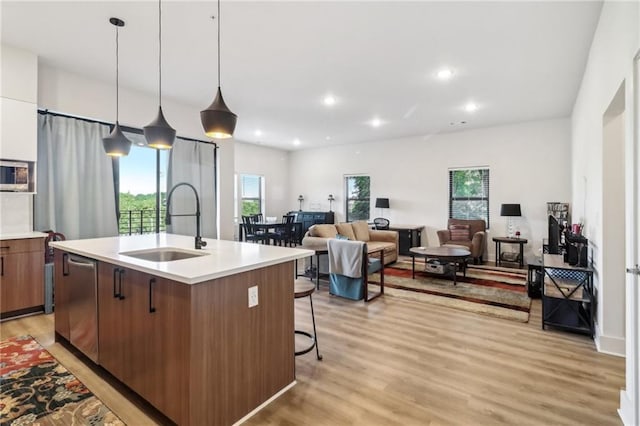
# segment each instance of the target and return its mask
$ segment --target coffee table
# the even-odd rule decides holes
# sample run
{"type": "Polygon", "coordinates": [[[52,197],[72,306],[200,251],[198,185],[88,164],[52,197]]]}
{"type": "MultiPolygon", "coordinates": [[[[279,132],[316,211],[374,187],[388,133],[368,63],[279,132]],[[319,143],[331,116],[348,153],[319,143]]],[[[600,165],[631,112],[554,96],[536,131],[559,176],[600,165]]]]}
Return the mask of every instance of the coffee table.
{"type": "Polygon", "coordinates": [[[441,247],[414,247],[410,249],[412,257],[412,278],[415,279],[415,256],[423,256],[425,259],[425,263],[430,259],[435,259],[445,264],[453,264],[453,279],[454,285],[457,285],[457,273],[458,265],[461,263],[466,277],[466,264],[465,260],[471,256],[471,254],[469,250],[461,248],[441,247]]]}

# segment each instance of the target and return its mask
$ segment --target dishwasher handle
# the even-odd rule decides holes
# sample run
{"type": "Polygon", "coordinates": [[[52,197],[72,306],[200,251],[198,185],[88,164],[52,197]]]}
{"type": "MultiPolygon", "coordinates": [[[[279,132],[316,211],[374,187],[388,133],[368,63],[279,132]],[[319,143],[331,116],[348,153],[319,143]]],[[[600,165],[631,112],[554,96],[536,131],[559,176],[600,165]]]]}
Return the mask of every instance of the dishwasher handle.
{"type": "Polygon", "coordinates": [[[92,262],[85,262],[74,260],[70,256],[67,260],[68,264],[80,267],[95,269],[95,264],[92,262]]]}

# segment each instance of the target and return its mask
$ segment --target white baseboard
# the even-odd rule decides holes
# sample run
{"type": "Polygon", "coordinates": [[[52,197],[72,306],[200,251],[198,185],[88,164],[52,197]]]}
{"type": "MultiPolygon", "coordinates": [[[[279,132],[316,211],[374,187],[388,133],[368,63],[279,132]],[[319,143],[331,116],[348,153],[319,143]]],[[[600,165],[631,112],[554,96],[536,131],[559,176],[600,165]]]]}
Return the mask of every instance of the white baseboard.
{"type": "Polygon", "coordinates": [[[622,357],[626,357],[625,338],[606,336],[601,334],[601,331],[599,325],[596,325],[596,331],[594,339],[598,352],[604,353],[616,356],[622,357]]]}
{"type": "Polygon", "coordinates": [[[633,405],[626,390],[621,390],[620,395],[620,408],[618,409],[618,413],[622,421],[625,426],[637,426],[640,421],[640,419],[635,419],[633,405]]]}

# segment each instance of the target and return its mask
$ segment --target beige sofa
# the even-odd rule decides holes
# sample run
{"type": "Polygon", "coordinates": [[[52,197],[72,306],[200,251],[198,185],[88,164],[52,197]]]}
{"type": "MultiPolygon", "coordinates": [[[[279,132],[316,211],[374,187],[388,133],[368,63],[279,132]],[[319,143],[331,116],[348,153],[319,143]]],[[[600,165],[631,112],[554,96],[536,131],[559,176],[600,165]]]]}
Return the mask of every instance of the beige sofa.
{"type": "MultiPolygon", "coordinates": [[[[370,253],[384,248],[384,264],[394,263],[398,257],[399,237],[397,231],[378,230],[370,229],[368,223],[364,221],[357,222],[333,224],[318,224],[311,226],[305,235],[302,241],[303,246],[313,249],[317,247],[326,248],[328,239],[335,238],[337,234],[345,236],[350,240],[355,240],[367,242],[367,248],[370,253]]],[[[377,253],[372,256],[379,257],[377,253]]]]}

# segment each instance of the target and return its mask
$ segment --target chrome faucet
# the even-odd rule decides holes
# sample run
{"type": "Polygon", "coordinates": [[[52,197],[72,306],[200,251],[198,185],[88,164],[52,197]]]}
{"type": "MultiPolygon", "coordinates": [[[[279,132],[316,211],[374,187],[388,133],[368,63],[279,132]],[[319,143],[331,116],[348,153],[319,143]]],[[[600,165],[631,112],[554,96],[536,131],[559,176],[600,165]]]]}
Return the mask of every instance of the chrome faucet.
{"type": "Polygon", "coordinates": [[[200,226],[200,203],[198,194],[196,188],[192,185],[186,182],[182,182],[173,186],[173,187],[169,192],[167,198],[167,202],[165,224],[170,226],[171,222],[171,216],[196,216],[196,228],[195,245],[195,249],[201,249],[207,245],[206,241],[202,241],[200,226]],[[171,205],[171,198],[174,191],[181,186],[186,186],[190,187],[193,191],[195,195],[196,205],[196,212],[192,214],[172,214],[170,209],[171,205]]]}

